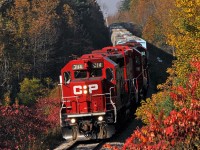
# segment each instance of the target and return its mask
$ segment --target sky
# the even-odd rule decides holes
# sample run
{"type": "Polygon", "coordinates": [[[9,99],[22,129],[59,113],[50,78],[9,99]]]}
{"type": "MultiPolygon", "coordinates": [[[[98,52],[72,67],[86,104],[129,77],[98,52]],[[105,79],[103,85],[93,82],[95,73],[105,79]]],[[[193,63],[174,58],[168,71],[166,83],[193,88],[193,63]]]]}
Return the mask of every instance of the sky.
{"type": "MultiPolygon", "coordinates": [[[[102,12],[103,11],[105,17],[107,13],[108,16],[109,15],[113,15],[117,12],[119,5],[122,0],[96,0],[99,4],[101,8],[102,12]]],[[[1,4],[0,2],[0,6],[1,8],[1,4]]]]}
{"type": "Polygon", "coordinates": [[[96,0],[100,6],[102,11],[103,11],[105,17],[106,12],[108,15],[113,15],[117,12],[119,5],[122,0],[96,0]]]}

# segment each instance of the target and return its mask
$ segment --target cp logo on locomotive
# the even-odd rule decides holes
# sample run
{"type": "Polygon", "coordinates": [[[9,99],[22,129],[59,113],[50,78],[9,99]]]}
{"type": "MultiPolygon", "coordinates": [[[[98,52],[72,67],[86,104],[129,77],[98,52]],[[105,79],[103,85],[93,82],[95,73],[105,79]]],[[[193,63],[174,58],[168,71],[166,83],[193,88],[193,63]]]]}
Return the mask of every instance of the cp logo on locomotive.
{"type": "MultiPolygon", "coordinates": [[[[84,90],[87,90],[85,89],[80,85],[75,86],[73,87],[73,91],[75,95],[79,95],[84,93],[84,90]]],[[[90,84],[92,85],[88,85],[88,89],[90,94],[92,94],[92,91],[97,90],[98,90],[98,84],[90,84]]]]}

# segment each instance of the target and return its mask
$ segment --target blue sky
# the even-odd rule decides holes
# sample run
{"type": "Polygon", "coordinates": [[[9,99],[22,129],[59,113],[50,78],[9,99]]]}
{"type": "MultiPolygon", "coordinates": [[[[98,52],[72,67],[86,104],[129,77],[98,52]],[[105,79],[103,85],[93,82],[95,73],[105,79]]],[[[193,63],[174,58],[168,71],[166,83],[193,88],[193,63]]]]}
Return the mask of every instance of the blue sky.
{"type": "Polygon", "coordinates": [[[99,4],[101,8],[101,10],[105,13],[103,14],[107,13],[109,15],[113,15],[117,12],[119,5],[122,0],[96,0],[99,4]]]}

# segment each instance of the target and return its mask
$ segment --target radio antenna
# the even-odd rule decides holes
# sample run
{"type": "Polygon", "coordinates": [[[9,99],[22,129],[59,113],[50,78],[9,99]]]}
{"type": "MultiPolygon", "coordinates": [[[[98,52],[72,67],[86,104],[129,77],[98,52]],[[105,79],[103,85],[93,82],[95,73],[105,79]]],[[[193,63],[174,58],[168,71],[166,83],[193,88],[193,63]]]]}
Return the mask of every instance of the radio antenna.
{"type": "Polygon", "coordinates": [[[78,56],[73,54],[70,56],[69,57],[75,60],[77,60],[78,56]]]}

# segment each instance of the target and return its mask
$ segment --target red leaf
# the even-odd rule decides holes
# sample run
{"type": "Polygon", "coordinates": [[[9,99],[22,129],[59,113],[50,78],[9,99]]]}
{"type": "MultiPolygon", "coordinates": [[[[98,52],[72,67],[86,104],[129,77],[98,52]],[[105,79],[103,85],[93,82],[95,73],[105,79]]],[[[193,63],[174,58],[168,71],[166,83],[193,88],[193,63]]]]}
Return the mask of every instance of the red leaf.
{"type": "Polygon", "coordinates": [[[170,127],[165,128],[165,130],[164,131],[166,135],[170,135],[174,132],[174,128],[172,124],[170,127]]]}

